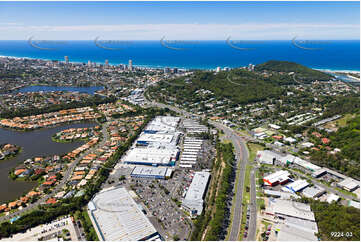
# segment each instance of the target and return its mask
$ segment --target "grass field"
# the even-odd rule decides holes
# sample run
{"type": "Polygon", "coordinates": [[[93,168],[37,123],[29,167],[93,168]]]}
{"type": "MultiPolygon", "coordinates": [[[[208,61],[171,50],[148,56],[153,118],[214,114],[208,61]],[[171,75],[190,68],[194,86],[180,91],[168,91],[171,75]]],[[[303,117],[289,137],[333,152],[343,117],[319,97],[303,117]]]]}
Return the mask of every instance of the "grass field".
{"type": "Polygon", "coordinates": [[[348,121],[355,117],[355,114],[346,114],[345,116],[337,120],[336,119],[336,124],[340,127],[345,127],[347,122],[348,121]]]}
{"type": "Polygon", "coordinates": [[[249,154],[249,158],[250,162],[253,162],[256,157],[257,152],[260,150],[264,150],[264,147],[260,145],[251,143],[248,143],[249,154]]]}

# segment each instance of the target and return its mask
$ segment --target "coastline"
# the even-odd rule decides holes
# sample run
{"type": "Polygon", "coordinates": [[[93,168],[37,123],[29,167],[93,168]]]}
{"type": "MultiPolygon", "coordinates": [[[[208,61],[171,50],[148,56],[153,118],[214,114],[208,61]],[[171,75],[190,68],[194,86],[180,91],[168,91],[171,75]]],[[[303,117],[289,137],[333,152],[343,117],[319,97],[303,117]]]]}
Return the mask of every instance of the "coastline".
{"type": "Polygon", "coordinates": [[[360,73],[360,70],[345,70],[329,69],[324,69],[312,68],[311,66],[312,69],[324,72],[337,73],[346,73],[344,74],[351,73],[356,74],[360,73]]]}
{"type": "MultiPolygon", "coordinates": [[[[212,68],[206,67],[201,68],[199,67],[192,67],[188,68],[180,66],[165,66],[146,64],[141,65],[137,65],[133,64],[133,66],[142,69],[162,69],[167,67],[170,68],[176,68],[184,70],[189,70],[193,69],[198,70],[215,70],[216,68],[217,67],[212,68]]],[[[317,67],[317,68],[310,66],[306,66],[312,69],[324,72],[337,73],[335,72],[344,73],[360,73],[360,70],[350,69],[339,69],[321,68],[317,67]]],[[[0,55],[0,58],[7,58],[19,60],[28,59],[33,60],[52,61],[51,59],[43,58],[38,58],[23,56],[25,57],[10,56],[0,55]]],[[[121,62],[117,63],[109,63],[109,66],[127,65],[129,63],[124,63],[121,62]]],[[[83,64],[87,63],[87,61],[81,62],[83,61],[69,61],[69,63],[76,64],[83,64]]],[[[105,64],[102,62],[94,62],[92,63],[101,64],[105,64]]],[[[232,67],[234,68],[238,68],[242,66],[237,66],[239,67],[232,67]]],[[[63,62],[63,59],[58,61],[63,62]]]]}
{"type": "MultiPolygon", "coordinates": [[[[213,70],[217,67],[213,68],[204,68],[194,67],[190,68],[178,66],[173,66],[163,65],[165,66],[146,64],[148,65],[142,64],[144,65],[134,65],[133,63],[133,67],[139,68],[142,69],[162,69],[167,67],[168,68],[177,68],[183,70],[197,69],[198,70],[213,70]]],[[[54,61],[52,59],[42,58],[38,58],[23,56],[24,57],[10,56],[0,55],[0,58],[6,58],[20,60],[28,59],[31,60],[54,61]]],[[[128,64],[127,62],[112,63],[110,61],[109,66],[129,65],[128,64]]],[[[74,64],[85,64],[88,62],[86,61],[69,61],[69,63],[74,64]]],[[[97,64],[102,65],[105,63],[103,62],[92,61],[92,63],[96,63],[97,64]]],[[[65,62],[62,60],[57,60],[60,62],[65,62]]]]}

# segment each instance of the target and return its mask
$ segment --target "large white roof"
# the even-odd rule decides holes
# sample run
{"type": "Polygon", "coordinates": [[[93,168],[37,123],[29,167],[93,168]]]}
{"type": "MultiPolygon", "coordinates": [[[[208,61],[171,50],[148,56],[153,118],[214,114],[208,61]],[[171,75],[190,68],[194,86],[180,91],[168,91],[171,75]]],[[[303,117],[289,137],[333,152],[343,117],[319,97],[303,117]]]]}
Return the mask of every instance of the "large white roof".
{"type": "Polygon", "coordinates": [[[210,175],[210,173],[208,172],[195,172],[192,182],[183,201],[183,205],[194,209],[197,210],[198,215],[202,213],[203,207],[203,196],[206,190],[206,189],[210,175]]]}
{"type": "Polygon", "coordinates": [[[338,183],[338,185],[347,189],[348,190],[352,190],[356,188],[361,184],[355,180],[351,178],[347,178],[342,181],[338,183]]]}
{"type": "Polygon", "coordinates": [[[100,236],[100,240],[114,241],[118,240],[129,241],[135,241],[140,240],[157,232],[154,227],[147,218],[125,188],[121,187],[119,188],[115,188],[98,193],[91,201],[92,205],[88,207],[92,209],[90,212],[92,216],[93,224],[100,236]]]}
{"type": "Polygon", "coordinates": [[[131,174],[134,175],[154,176],[160,176],[164,177],[168,174],[168,170],[170,170],[170,175],[172,171],[172,170],[168,168],[164,167],[160,167],[144,166],[136,166],[133,170],[131,174]]]}
{"type": "Polygon", "coordinates": [[[287,185],[286,184],[286,188],[287,188],[294,192],[297,192],[306,187],[309,185],[307,181],[305,180],[299,179],[301,180],[297,180],[287,185]]]}
{"type": "Polygon", "coordinates": [[[279,181],[283,181],[287,179],[288,179],[289,175],[290,175],[288,171],[282,170],[281,170],[264,177],[265,180],[267,180],[272,183],[279,181]]]}
{"type": "Polygon", "coordinates": [[[314,213],[311,210],[310,205],[293,201],[289,200],[275,199],[270,203],[270,208],[273,212],[275,214],[288,216],[307,220],[314,221],[315,221],[314,213]]]}

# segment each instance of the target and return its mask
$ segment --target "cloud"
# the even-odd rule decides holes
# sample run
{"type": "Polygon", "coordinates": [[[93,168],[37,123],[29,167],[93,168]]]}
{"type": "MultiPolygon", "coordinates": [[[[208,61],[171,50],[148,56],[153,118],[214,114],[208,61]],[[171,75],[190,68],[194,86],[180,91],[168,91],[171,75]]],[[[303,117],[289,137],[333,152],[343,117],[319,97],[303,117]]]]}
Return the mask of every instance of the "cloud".
{"type": "Polygon", "coordinates": [[[0,24],[1,38],[12,39],[25,39],[34,34],[38,38],[63,40],[61,39],[74,40],[80,40],[93,39],[97,36],[101,36],[102,39],[109,38],[120,40],[159,40],[163,35],[168,39],[197,40],[223,40],[229,36],[233,39],[249,39],[272,40],[290,39],[296,35],[310,39],[358,39],[360,34],[360,26],[355,24],[305,24],[279,23],[259,24],[253,23],[231,24],[200,24],[195,23],[191,24],[134,24],[102,25],[75,25],[57,26],[41,25],[35,26],[13,25],[9,24],[5,25],[0,24]]]}

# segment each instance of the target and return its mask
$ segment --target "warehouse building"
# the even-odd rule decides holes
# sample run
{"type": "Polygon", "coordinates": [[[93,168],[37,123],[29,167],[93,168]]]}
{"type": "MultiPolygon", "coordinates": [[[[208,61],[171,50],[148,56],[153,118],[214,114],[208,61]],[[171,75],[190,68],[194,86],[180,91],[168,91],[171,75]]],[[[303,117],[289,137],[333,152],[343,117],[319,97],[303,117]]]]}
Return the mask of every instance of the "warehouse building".
{"type": "Polygon", "coordinates": [[[131,175],[131,177],[137,178],[141,178],[160,179],[165,179],[170,178],[173,172],[173,170],[169,168],[163,167],[151,167],[137,166],[132,170],[131,175]]]}
{"type": "Polygon", "coordinates": [[[157,116],[149,123],[145,129],[145,131],[152,131],[171,132],[175,132],[180,120],[180,118],[179,117],[169,116],[157,116]]]}
{"type": "Polygon", "coordinates": [[[269,197],[271,197],[284,199],[288,200],[286,199],[296,198],[300,198],[299,196],[293,193],[278,191],[270,190],[267,189],[263,190],[265,195],[269,197]]]}
{"type": "Polygon", "coordinates": [[[316,222],[299,219],[297,218],[288,217],[281,223],[276,225],[277,237],[276,241],[318,241],[316,234],[318,231],[317,223],[316,222]]]}
{"type": "Polygon", "coordinates": [[[326,191],[326,190],[322,188],[317,186],[312,186],[314,187],[307,187],[302,191],[302,195],[303,195],[308,198],[317,198],[324,194],[326,191]]]}
{"type": "Polygon", "coordinates": [[[290,217],[293,218],[310,221],[315,221],[315,217],[313,212],[312,212],[309,204],[306,204],[289,200],[277,199],[269,199],[266,208],[265,213],[270,215],[275,216],[281,219],[286,219],[290,217]]]}
{"type": "Polygon", "coordinates": [[[179,133],[150,133],[146,131],[143,131],[137,140],[137,145],[144,146],[148,146],[149,144],[166,145],[171,145],[175,146],[178,144],[179,138],[179,133]]]}
{"type": "Polygon", "coordinates": [[[340,198],[338,195],[331,193],[327,196],[326,200],[328,203],[337,202],[341,199],[340,198]]]}
{"type": "Polygon", "coordinates": [[[294,160],[294,164],[296,164],[303,168],[307,169],[313,172],[314,172],[321,169],[322,168],[309,162],[304,160],[297,157],[294,160]]]}
{"type": "Polygon", "coordinates": [[[132,149],[123,157],[122,161],[127,164],[143,165],[158,166],[174,166],[176,161],[179,157],[179,150],[176,148],[171,149],[158,147],[160,148],[152,148],[144,147],[146,148],[137,147],[132,149]]]}
{"type": "Polygon", "coordinates": [[[280,162],[286,165],[291,164],[293,164],[295,159],[296,159],[296,157],[292,155],[288,154],[286,156],[282,156],[280,159],[280,162]]]}
{"type": "Polygon", "coordinates": [[[309,183],[305,180],[299,179],[301,180],[297,180],[291,183],[286,185],[286,186],[281,189],[285,191],[287,191],[288,190],[294,193],[299,192],[301,191],[309,185],[309,183]]]}
{"type": "Polygon", "coordinates": [[[357,189],[358,188],[360,183],[357,181],[351,178],[347,178],[337,184],[337,186],[342,188],[346,190],[346,191],[350,191],[351,192],[357,189]]]}
{"type": "Polygon", "coordinates": [[[88,213],[99,239],[103,241],[128,241],[153,240],[159,238],[159,234],[151,223],[125,188],[121,187],[116,188],[112,187],[97,194],[95,196],[88,204],[88,213]]]}
{"type": "Polygon", "coordinates": [[[203,172],[195,172],[192,182],[190,185],[186,195],[182,203],[182,207],[186,210],[192,215],[190,216],[196,216],[201,214],[203,210],[203,206],[204,202],[203,200],[207,189],[210,176],[210,172],[205,172],[201,171],[203,172]]]}
{"type": "Polygon", "coordinates": [[[322,176],[327,174],[327,170],[323,168],[321,169],[320,169],[312,173],[312,177],[317,178],[321,177],[322,176]]]}
{"type": "Polygon", "coordinates": [[[354,208],[360,209],[360,203],[352,200],[350,200],[347,202],[348,206],[349,206],[356,207],[354,208]]]}
{"type": "Polygon", "coordinates": [[[256,157],[259,163],[264,164],[268,164],[272,165],[275,164],[276,161],[281,159],[281,156],[274,152],[269,150],[261,150],[263,151],[258,151],[256,157]]]}
{"type": "Polygon", "coordinates": [[[267,176],[263,178],[263,180],[266,186],[267,185],[274,186],[280,184],[284,184],[288,182],[289,180],[290,173],[289,172],[284,170],[280,170],[267,176]]]}

